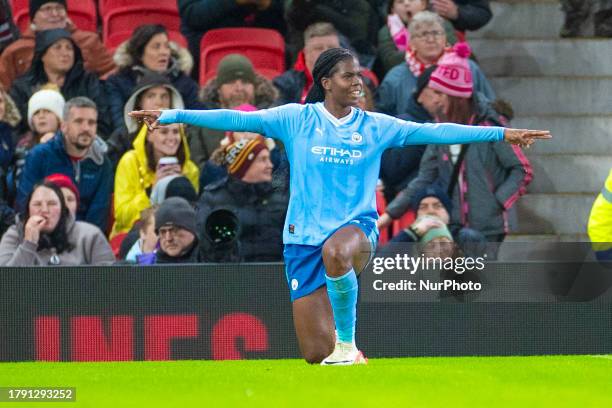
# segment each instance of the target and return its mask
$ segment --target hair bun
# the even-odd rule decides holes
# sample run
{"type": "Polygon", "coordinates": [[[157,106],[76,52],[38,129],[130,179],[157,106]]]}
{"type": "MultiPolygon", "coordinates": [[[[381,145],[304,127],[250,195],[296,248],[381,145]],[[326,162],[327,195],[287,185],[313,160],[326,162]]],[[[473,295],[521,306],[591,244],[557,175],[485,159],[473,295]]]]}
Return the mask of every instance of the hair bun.
{"type": "Polygon", "coordinates": [[[468,43],[466,42],[458,42],[453,46],[453,50],[459,57],[464,58],[468,58],[471,54],[471,49],[468,43]]]}

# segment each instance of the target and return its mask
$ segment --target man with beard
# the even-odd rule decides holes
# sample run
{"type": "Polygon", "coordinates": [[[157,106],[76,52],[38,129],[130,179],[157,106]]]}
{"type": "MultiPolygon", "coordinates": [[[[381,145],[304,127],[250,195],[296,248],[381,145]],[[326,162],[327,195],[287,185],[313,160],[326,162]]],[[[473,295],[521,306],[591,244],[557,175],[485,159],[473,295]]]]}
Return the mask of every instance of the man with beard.
{"type": "MultiPolygon", "coordinates": [[[[246,56],[239,54],[229,54],[220,61],[217,67],[216,77],[203,87],[200,96],[201,102],[209,109],[234,109],[240,106],[250,105],[260,109],[271,108],[274,104],[278,97],[278,92],[270,80],[256,73],[252,63],[246,56]]],[[[191,153],[191,159],[200,169],[219,146],[221,141],[225,136],[225,132],[204,128],[193,127],[188,132],[189,145],[191,153]]]]}
{"type": "Polygon", "coordinates": [[[22,208],[34,185],[50,174],[59,173],[67,175],[73,180],[79,191],[80,200],[76,216],[77,220],[88,222],[98,226],[101,230],[106,232],[113,184],[113,173],[111,164],[106,155],[106,145],[96,136],[98,117],[98,111],[95,103],[86,97],[76,97],[66,102],[63,113],[63,122],[60,129],[49,142],[38,145],[32,149],[27,158],[20,180],[17,196],[17,206],[22,208]]]}

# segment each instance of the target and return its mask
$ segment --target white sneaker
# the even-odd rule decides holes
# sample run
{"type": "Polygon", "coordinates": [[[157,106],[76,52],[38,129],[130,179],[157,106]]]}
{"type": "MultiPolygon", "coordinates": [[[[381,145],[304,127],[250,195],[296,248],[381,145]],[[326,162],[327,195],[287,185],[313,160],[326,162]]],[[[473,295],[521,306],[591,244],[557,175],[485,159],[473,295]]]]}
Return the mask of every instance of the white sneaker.
{"type": "Polygon", "coordinates": [[[367,358],[364,357],[363,353],[356,348],[354,343],[337,342],[333,352],[321,362],[321,365],[329,366],[334,365],[346,365],[367,364],[367,358]]]}

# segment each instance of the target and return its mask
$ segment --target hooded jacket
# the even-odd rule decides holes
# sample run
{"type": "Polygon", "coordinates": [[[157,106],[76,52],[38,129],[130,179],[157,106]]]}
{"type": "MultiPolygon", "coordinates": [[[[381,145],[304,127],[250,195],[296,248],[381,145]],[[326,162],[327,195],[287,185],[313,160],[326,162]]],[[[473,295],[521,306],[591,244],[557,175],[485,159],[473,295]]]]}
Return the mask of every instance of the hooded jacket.
{"type": "MultiPolygon", "coordinates": [[[[457,183],[452,195],[453,205],[451,216],[450,227],[469,227],[489,236],[504,234],[508,232],[506,211],[511,208],[518,198],[526,192],[526,188],[532,179],[532,167],[520,147],[510,145],[504,142],[493,143],[478,143],[469,145],[461,170],[463,183],[457,183]]],[[[393,218],[400,218],[410,207],[411,199],[416,192],[434,183],[439,184],[442,189],[448,188],[453,170],[449,145],[428,145],[421,161],[418,175],[386,208],[386,212],[393,218]]],[[[483,96],[475,93],[476,115],[472,124],[482,126],[507,126],[506,120],[493,109],[490,102],[483,96]]]]}
{"type": "Polygon", "coordinates": [[[284,183],[277,179],[270,183],[247,183],[230,176],[206,187],[198,203],[197,222],[199,231],[201,235],[200,240],[201,260],[223,259],[224,256],[246,262],[262,262],[281,261],[283,251],[282,236],[284,222],[288,204],[288,193],[284,183]],[[241,233],[238,239],[237,254],[215,254],[215,248],[203,233],[206,221],[210,214],[218,210],[228,210],[235,214],[239,221],[241,233]]]}
{"type": "MultiPolygon", "coordinates": [[[[107,118],[107,100],[103,91],[102,85],[96,74],[88,72],[84,69],[83,60],[80,49],[77,45],[74,50],[74,65],[66,74],[64,83],[59,90],[64,97],[66,101],[74,97],[81,96],[86,96],[96,103],[98,114],[98,133],[102,135],[109,135],[109,128],[107,118]]],[[[31,96],[49,81],[44,69],[42,58],[44,53],[34,55],[30,68],[26,73],[15,80],[10,90],[10,94],[14,100],[20,112],[22,119],[21,129],[24,133],[28,128],[27,120],[28,102],[31,96]]]]}
{"type": "Polygon", "coordinates": [[[107,229],[108,218],[112,193],[113,171],[110,162],[105,155],[106,146],[102,140],[96,137],[84,159],[73,161],[66,152],[64,142],[64,135],[59,130],[51,141],[35,146],[28,154],[19,182],[17,197],[18,208],[23,209],[26,203],[27,198],[35,184],[41,181],[50,174],[61,173],[70,177],[78,188],[80,196],[80,201],[77,213],[77,220],[85,221],[95,225],[103,231],[107,229]]]}
{"type": "Polygon", "coordinates": [[[601,260],[612,261],[612,170],[611,170],[600,193],[596,199],[593,205],[588,222],[588,234],[590,239],[593,243],[593,248],[596,252],[597,258],[601,260]]]}
{"type": "MultiPolygon", "coordinates": [[[[0,56],[0,81],[5,87],[9,88],[14,80],[28,71],[30,67],[34,55],[35,41],[35,34],[32,30],[28,28],[19,39],[8,46],[0,56]]],[[[89,32],[76,29],[73,25],[69,25],[66,29],[71,32],[71,36],[73,40],[82,51],[85,70],[95,73],[99,76],[103,76],[116,68],[111,55],[100,40],[97,33],[89,32]]]]}
{"type": "MultiPolygon", "coordinates": [[[[196,127],[190,127],[188,131],[189,135],[189,142],[193,161],[201,168],[219,146],[221,141],[225,136],[225,132],[206,128],[196,127]]],[[[260,109],[266,109],[274,106],[278,96],[278,92],[271,81],[260,75],[256,75],[254,96],[255,96],[254,106],[260,109]]],[[[200,96],[202,102],[207,109],[217,109],[221,107],[218,90],[220,86],[215,79],[207,84],[201,91],[200,96]]]]}
{"type": "MultiPolygon", "coordinates": [[[[115,52],[114,60],[120,71],[108,77],[105,84],[109,102],[112,128],[114,130],[124,127],[124,106],[137,87],[138,79],[147,72],[152,72],[134,61],[127,51],[128,40],[119,46],[115,52]]],[[[186,109],[202,109],[203,105],[198,100],[198,84],[188,76],[193,66],[193,59],[186,49],[178,46],[174,42],[170,42],[171,51],[171,60],[169,69],[163,73],[174,87],[180,92],[186,109]]]]}
{"type": "MultiPolygon", "coordinates": [[[[149,196],[155,180],[155,171],[150,170],[145,148],[148,129],[143,125],[133,143],[133,149],[127,152],[120,160],[116,171],[114,197],[114,208],[115,222],[112,235],[128,231],[139,218],[141,211],[151,206],[149,196]]],[[[195,164],[190,159],[190,151],[184,131],[181,126],[181,145],[185,150],[185,162],[182,168],[182,174],[189,179],[195,190],[198,191],[199,171],[195,164]]]]}
{"type": "Polygon", "coordinates": [[[24,240],[23,231],[23,223],[18,221],[17,225],[12,225],[0,240],[0,266],[44,266],[53,265],[64,266],[87,265],[111,265],[115,260],[111,247],[104,235],[96,226],[83,222],[75,221],[71,216],[67,225],[69,242],[75,247],[71,250],[56,254],[55,249],[51,248],[38,251],[35,243],[24,240]]]}

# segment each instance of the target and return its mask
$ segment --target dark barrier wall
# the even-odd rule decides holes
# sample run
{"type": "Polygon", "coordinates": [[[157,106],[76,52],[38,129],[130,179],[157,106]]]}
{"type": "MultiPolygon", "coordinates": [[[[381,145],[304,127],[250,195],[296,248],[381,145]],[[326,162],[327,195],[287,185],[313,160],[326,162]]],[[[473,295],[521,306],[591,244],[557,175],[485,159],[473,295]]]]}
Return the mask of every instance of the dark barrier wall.
{"type": "MultiPolygon", "coordinates": [[[[300,357],[293,329],[290,303],[282,265],[271,264],[251,265],[207,265],[155,267],[73,268],[2,268],[0,275],[0,361],[48,360],[65,361],[272,358],[289,358],[300,357]]],[[[373,282],[383,276],[367,271],[362,275],[357,337],[359,346],[371,357],[439,355],[490,355],[612,353],[612,312],[608,287],[601,287],[591,296],[570,297],[581,275],[571,271],[561,277],[544,273],[540,283],[533,283],[529,265],[500,265],[477,279],[484,284],[480,292],[435,291],[410,294],[398,291],[382,293],[374,289],[373,282]]],[[[442,282],[444,275],[429,276],[442,282]]]]}

